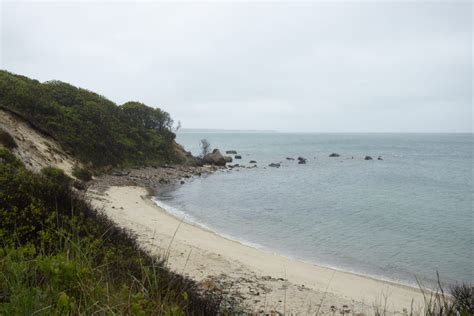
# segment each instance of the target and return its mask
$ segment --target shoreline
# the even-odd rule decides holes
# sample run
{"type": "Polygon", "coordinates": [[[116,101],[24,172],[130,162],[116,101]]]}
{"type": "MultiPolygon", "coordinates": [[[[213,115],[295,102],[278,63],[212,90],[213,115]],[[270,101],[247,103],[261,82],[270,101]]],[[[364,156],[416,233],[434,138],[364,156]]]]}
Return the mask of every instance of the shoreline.
{"type": "MultiPolygon", "coordinates": [[[[396,286],[406,287],[417,291],[418,289],[415,283],[411,284],[386,278],[382,276],[366,274],[348,270],[334,266],[327,265],[284,254],[262,245],[248,241],[240,239],[239,238],[221,233],[206,225],[196,220],[187,221],[186,218],[194,218],[190,215],[178,209],[175,215],[173,211],[168,210],[173,207],[168,205],[149,192],[147,197],[162,211],[178,220],[195,227],[209,232],[227,240],[238,243],[244,246],[267,252],[271,254],[283,257],[289,260],[294,260],[302,262],[306,264],[312,265],[323,268],[333,270],[337,272],[352,274],[361,277],[370,279],[377,281],[389,283],[396,286]],[[182,213],[183,219],[178,216],[178,212],[182,213]]],[[[425,288],[429,290],[433,291],[433,289],[425,288]]]]}
{"type": "Polygon", "coordinates": [[[178,273],[186,274],[203,286],[220,289],[226,294],[240,298],[241,302],[253,312],[263,311],[290,312],[305,314],[317,311],[332,313],[331,306],[335,306],[339,310],[345,306],[355,312],[366,314],[373,314],[373,305],[378,305],[394,314],[410,311],[413,298],[415,310],[419,310],[424,302],[421,292],[413,287],[318,265],[282,255],[266,249],[259,249],[228,238],[210,230],[184,221],[174,216],[154,202],[151,190],[136,186],[111,186],[103,192],[90,192],[89,196],[93,205],[101,209],[118,225],[132,231],[144,249],[155,255],[166,255],[169,266],[178,273]]]}

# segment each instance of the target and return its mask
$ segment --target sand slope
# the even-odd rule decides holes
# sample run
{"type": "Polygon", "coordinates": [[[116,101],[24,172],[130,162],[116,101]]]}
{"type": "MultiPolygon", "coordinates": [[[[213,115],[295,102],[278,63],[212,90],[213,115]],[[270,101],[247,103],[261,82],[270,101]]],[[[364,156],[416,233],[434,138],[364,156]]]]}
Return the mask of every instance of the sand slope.
{"type": "Polygon", "coordinates": [[[22,119],[4,110],[0,110],[0,128],[12,135],[16,142],[18,147],[12,150],[13,153],[21,160],[22,160],[27,168],[35,172],[39,172],[42,168],[50,166],[61,169],[70,176],[72,175],[72,169],[75,164],[81,165],[80,163],[62,150],[60,146],[51,138],[40,133],[31,127],[22,119]]]}

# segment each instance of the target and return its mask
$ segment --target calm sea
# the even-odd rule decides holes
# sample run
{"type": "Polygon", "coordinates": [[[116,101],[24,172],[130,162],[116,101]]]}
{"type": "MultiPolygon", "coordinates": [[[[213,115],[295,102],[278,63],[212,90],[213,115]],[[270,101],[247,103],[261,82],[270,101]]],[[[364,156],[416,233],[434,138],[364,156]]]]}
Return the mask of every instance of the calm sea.
{"type": "Polygon", "coordinates": [[[219,173],[195,179],[183,185],[177,185],[158,196],[158,203],[180,217],[186,214],[185,220],[201,225],[227,237],[258,247],[321,265],[387,280],[408,284],[415,284],[415,276],[428,284],[435,279],[437,270],[443,282],[450,283],[464,281],[473,282],[473,194],[473,134],[297,134],[273,133],[179,133],[177,141],[190,151],[198,155],[200,139],[204,138],[221,151],[236,150],[243,158],[236,163],[248,165],[250,160],[256,160],[258,168],[219,173]],[[285,157],[307,157],[307,164],[301,165],[285,157]],[[271,162],[281,162],[281,168],[267,167],[271,162]],[[375,160],[365,162],[364,155],[371,155],[375,160]],[[328,157],[333,152],[341,154],[337,159],[328,157]]]}

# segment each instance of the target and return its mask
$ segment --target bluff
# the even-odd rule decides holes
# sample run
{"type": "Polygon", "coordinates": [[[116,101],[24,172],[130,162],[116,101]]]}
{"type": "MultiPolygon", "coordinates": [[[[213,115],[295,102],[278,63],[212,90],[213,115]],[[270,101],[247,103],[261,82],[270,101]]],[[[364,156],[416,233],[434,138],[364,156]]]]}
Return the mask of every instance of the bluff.
{"type": "Polygon", "coordinates": [[[166,163],[182,163],[190,158],[180,146],[176,144],[173,129],[173,120],[167,112],[159,108],[148,106],[142,103],[133,101],[118,105],[105,97],[91,91],[56,80],[43,82],[0,70],[0,109],[6,111],[25,122],[36,131],[55,141],[67,155],[73,157],[89,168],[108,170],[116,166],[125,167],[158,165],[166,163]]]}

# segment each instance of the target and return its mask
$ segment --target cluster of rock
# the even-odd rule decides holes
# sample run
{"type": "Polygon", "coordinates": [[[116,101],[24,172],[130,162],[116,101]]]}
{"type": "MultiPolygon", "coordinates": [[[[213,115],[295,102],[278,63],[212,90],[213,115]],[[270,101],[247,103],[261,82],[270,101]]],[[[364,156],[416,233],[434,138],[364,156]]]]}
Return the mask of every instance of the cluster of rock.
{"type": "MultiPolygon", "coordinates": [[[[242,156],[238,154],[236,150],[227,150],[225,155],[234,155],[234,157],[222,155],[218,149],[214,149],[212,152],[203,157],[202,162],[203,164],[219,166],[226,166],[226,164],[231,162],[235,159],[238,160],[242,159],[242,156]]],[[[296,158],[290,157],[286,157],[286,160],[291,161],[296,161],[300,164],[306,164],[308,159],[300,156],[296,158]]],[[[239,164],[227,165],[228,169],[240,168],[245,168],[245,166],[239,164]]],[[[278,168],[282,166],[281,162],[275,162],[268,164],[269,167],[278,168]]],[[[252,168],[256,167],[257,161],[251,159],[248,163],[256,165],[246,168],[252,168]]],[[[341,155],[337,153],[331,153],[328,157],[340,157],[341,155]]],[[[365,156],[363,160],[373,160],[372,156],[365,156]]],[[[380,155],[376,160],[383,160],[380,155]]],[[[354,159],[354,157],[351,158],[354,159]]]]}
{"type": "MultiPolygon", "coordinates": [[[[336,153],[333,153],[328,156],[330,157],[340,157],[340,154],[336,153]]],[[[364,158],[364,160],[372,160],[374,159],[370,156],[366,155],[364,158]]],[[[378,156],[377,160],[383,160],[382,156],[378,156]]],[[[354,159],[353,155],[352,158],[353,159],[354,159]]]]}
{"type": "Polygon", "coordinates": [[[160,186],[175,183],[182,183],[187,179],[211,173],[223,168],[221,167],[212,165],[202,166],[170,165],[165,165],[158,167],[150,167],[135,169],[116,171],[110,174],[102,175],[91,181],[90,185],[94,186],[94,188],[100,191],[105,189],[110,186],[129,186],[129,185],[146,187],[152,189],[156,189],[160,186]]]}

